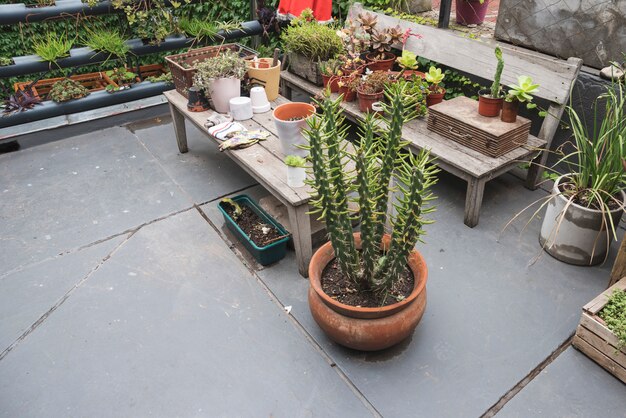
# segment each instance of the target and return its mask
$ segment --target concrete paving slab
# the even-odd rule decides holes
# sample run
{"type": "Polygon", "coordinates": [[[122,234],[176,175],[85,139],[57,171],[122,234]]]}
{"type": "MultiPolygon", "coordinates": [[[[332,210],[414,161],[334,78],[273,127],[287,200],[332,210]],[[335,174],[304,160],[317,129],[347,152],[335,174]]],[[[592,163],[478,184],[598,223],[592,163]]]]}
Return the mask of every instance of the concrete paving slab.
{"type": "Polygon", "coordinates": [[[3,250],[0,254],[0,274],[8,271],[102,239],[190,206],[191,202],[132,134],[127,129],[116,127],[0,156],[0,242],[3,250]]]}
{"type": "Polygon", "coordinates": [[[503,176],[488,183],[480,224],[472,230],[463,224],[465,183],[445,174],[436,189],[439,208],[435,215],[436,223],[427,228],[426,244],[418,246],[429,265],[428,304],[425,316],[411,340],[384,352],[372,354],[359,353],[336,346],[323,335],[311,318],[306,300],[307,283],[298,276],[294,261],[288,258],[276,265],[257,273],[284,305],[293,305],[292,314],[331,356],[359,389],[384,416],[402,416],[418,407],[421,415],[441,417],[480,416],[564,342],[574,331],[583,305],[605,288],[617,244],[613,249],[611,257],[604,266],[590,268],[569,266],[544,255],[533,265],[528,265],[540,251],[538,240],[539,222],[533,222],[522,236],[517,235],[521,226],[516,224],[498,240],[500,230],[517,211],[544,195],[543,191],[532,192],[523,188],[521,181],[511,176],[503,176]]]}
{"type": "Polygon", "coordinates": [[[594,417],[604,417],[626,418],[626,386],[587,357],[571,346],[558,357],[496,414],[496,418],[557,417],[583,418],[594,417]]]}
{"type": "Polygon", "coordinates": [[[127,235],[123,235],[84,249],[35,264],[0,279],[0,354],[4,351],[37,321],[63,299],[65,295],[69,292],[95,269],[104,258],[125,239],[127,235]]]}
{"type": "Polygon", "coordinates": [[[256,184],[255,180],[223,153],[219,152],[217,145],[209,139],[194,126],[187,122],[187,131],[189,152],[184,154],[179,153],[170,118],[162,118],[167,124],[134,131],[138,138],[159,161],[163,168],[191,197],[194,203],[204,203],[237,190],[256,184]]]}
{"type": "Polygon", "coordinates": [[[194,209],[145,226],[129,239],[53,314],[0,363],[0,416],[13,417],[52,416],[369,416],[370,412],[314,347],[279,305],[275,303],[212,228],[194,209]]]}

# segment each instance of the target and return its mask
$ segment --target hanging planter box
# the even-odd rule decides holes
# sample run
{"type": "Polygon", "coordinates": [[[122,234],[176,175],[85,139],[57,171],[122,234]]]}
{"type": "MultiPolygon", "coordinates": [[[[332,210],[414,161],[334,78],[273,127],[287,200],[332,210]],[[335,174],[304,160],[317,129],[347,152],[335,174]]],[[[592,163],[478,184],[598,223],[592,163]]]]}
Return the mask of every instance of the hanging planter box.
{"type": "Polygon", "coordinates": [[[239,56],[243,58],[250,58],[257,54],[252,50],[239,44],[224,44],[217,46],[212,46],[191,50],[187,52],[170,56],[166,56],[165,59],[170,69],[175,87],[178,92],[187,98],[188,94],[187,90],[193,86],[193,77],[196,71],[195,67],[197,63],[216,56],[226,50],[231,50],[239,53],[239,56]]]}
{"type": "MultiPolygon", "coordinates": [[[[78,82],[86,88],[90,92],[105,90],[108,85],[118,86],[103,72],[98,73],[91,73],[72,76],[68,78],[78,82]]],[[[49,93],[55,83],[64,79],[64,78],[41,79],[31,86],[32,81],[16,83],[14,84],[15,91],[25,91],[30,88],[34,96],[38,97],[42,100],[47,100],[48,93],[49,93]]]]}
{"type": "Polygon", "coordinates": [[[619,341],[617,337],[605,324],[598,314],[604,307],[607,303],[610,296],[616,290],[626,291],[626,277],[622,279],[584,306],[581,319],[572,342],[574,346],[624,383],[626,383],[626,347],[619,348],[619,341]]]}
{"type": "Polygon", "coordinates": [[[274,263],[284,258],[286,251],[286,247],[290,237],[289,232],[272,217],[246,195],[240,195],[233,198],[232,200],[241,206],[247,206],[260,218],[262,222],[277,230],[282,237],[264,246],[260,247],[245,233],[231,216],[226,211],[224,202],[218,203],[218,208],[223,215],[228,228],[246,248],[255,259],[259,263],[264,266],[274,263]]]}

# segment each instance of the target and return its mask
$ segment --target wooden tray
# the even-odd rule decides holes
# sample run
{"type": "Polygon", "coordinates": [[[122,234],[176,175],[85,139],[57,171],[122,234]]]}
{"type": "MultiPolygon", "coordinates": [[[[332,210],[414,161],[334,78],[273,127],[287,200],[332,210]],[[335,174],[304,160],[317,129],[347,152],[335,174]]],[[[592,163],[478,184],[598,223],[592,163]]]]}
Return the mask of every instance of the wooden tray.
{"type": "MultiPolygon", "coordinates": [[[[104,90],[108,84],[116,86],[116,84],[103,72],[98,72],[72,76],[69,78],[80,83],[82,85],[90,92],[104,90]]],[[[59,78],[45,79],[37,81],[36,83],[31,86],[32,81],[15,83],[14,87],[16,92],[19,90],[24,91],[30,88],[34,96],[44,100],[48,99],[48,94],[56,82],[65,79],[62,77],[59,78]]]]}
{"type": "Polygon", "coordinates": [[[514,149],[527,143],[528,139],[531,121],[518,116],[516,123],[506,123],[501,121],[499,117],[485,117],[478,114],[478,102],[464,96],[460,96],[451,100],[445,101],[429,108],[427,128],[445,137],[491,157],[498,157],[507,153],[514,149]]]}

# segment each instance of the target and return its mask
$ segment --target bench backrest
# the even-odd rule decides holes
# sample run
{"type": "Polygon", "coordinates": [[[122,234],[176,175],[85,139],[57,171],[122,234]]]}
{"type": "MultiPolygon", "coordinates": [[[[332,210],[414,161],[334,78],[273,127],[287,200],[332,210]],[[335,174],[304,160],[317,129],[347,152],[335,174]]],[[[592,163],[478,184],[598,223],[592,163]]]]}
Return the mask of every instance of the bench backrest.
{"type": "MultiPolygon", "coordinates": [[[[465,37],[452,30],[440,29],[403,20],[364,9],[360,3],[355,3],[350,7],[349,16],[353,20],[362,12],[374,13],[378,18],[377,28],[382,28],[399,26],[404,30],[410,29],[414,33],[422,35],[422,40],[411,36],[404,47],[420,56],[447,66],[492,81],[496,69],[497,61],[494,54],[495,42],[487,42],[465,37]]],[[[571,58],[567,61],[524,49],[505,44],[500,44],[503,54],[505,65],[501,80],[502,85],[508,85],[517,82],[517,75],[528,75],[541,86],[535,95],[558,105],[567,104],[571,87],[577,76],[583,61],[578,58],[571,58]]]]}

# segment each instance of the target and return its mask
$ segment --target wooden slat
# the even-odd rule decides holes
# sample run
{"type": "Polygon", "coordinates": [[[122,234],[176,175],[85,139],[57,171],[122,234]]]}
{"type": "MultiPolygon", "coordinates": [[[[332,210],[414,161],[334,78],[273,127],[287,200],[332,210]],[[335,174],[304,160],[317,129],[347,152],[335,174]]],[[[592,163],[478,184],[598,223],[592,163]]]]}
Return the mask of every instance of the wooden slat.
{"type": "MultiPolygon", "coordinates": [[[[531,158],[537,150],[545,146],[546,142],[530,135],[527,145],[518,148],[502,156],[494,158],[487,156],[444,137],[427,129],[425,118],[419,118],[406,124],[403,129],[403,139],[411,142],[411,147],[419,149],[429,149],[433,157],[437,157],[435,163],[445,170],[464,179],[488,177],[496,177],[503,169],[507,169],[531,158]]],[[[318,94],[321,88],[295,75],[283,70],[281,77],[285,82],[312,95],[318,94]]],[[[357,102],[342,103],[346,117],[354,121],[362,120],[364,115],[359,111],[357,102]]],[[[338,97],[334,93],[333,98],[338,97]]]]}
{"type": "Polygon", "coordinates": [[[612,269],[608,286],[610,287],[618,281],[626,276],[626,239],[623,238],[616,258],[612,269]]]}
{"type": "Polygon", "coordinates": [[[607,340],[591,331],[582,324],[577,327],[576,334],[577,335],[584,340],[611,359],[616,362],[616,364],[626,369],[626,352],[617,349],[614,345],[610,344],[607,340]]]}
{"type": "Polygon", "coordinates": [[[572,342],[574,346],[620,380],[626,384],[626,370],[611,359],[584,340],[577,335],[575,335],[572,342]]]}
{"type": "MultiPolygon", "coordinates": [[[[287,169],[281,157],[277,156],[280,145],[278,138],[273,135],[269,138],[251,147],[237,150],[228,150],[224,151],[243,168],[266,187],[276,192],[278,198],[293,206],[299,206],[309,201],[311,188],[307,186],[299,188],[292,188],[287,185],[287,169]]],[[[222,142],[209,135],[204,125],[207,119],[214,111],[200,112],[189,112],[186,106],[188,100],[177,92],[173,90],[163,93],[170,103],[186,115],[184,116],[217,143],[222,142]]],[[[252,120],[239,122],[248,129],[269,129],[252,120]]]]}
{"type": "Polygon", "coordinates": [[[583,309],[584,311],[595,315],[605,306],[608,301],[608,299],[615,291],[619,290],[626,291],[626,278],[624,278],[613,285],[584,306],[583,309]]]}
{"type": "MultiPolygon", "coordinates": [[[[454,31],[441,29],[406,21],[379,13],[375,13],[378,18],[378,27],[384,28],[399,25],[403,31],[408,29],[423,36],[423,39],[409,38],[404,48],[415,53],[419,56],[492,81],[497,65],[497,61],[494,55],[494,43],[471,39],[454,31]]],[[[576,79],[582,60],[566,61],[556,58],[510,45],[501,44],[505,66],[501,80],[502,84],[506,85],[516,82],[518,74],[529,76],[542,87],[533,95],[560,104],[567,103],[572,83],[576,79]]],[[[354,3],[349,12],[349,16],[354,19],[360,13],[364,11],[374,13],[364,8],[360,3],[354,3]]]]}

